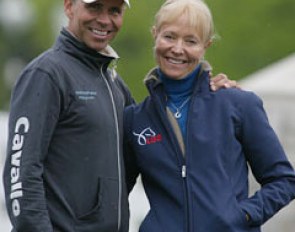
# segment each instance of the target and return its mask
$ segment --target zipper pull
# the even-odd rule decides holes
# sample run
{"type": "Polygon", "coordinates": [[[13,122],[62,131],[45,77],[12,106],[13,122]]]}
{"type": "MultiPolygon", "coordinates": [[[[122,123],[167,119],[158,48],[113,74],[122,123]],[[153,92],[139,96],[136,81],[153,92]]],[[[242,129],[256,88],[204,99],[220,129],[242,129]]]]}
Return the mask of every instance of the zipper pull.
{"type": "Polygon", "coordinates": [[[117,77],[118,75],[116,70],[117,68],[117,59],[112,60],[111,62],[108,66],[108,67],[110,71],[110,75],[113,82],[114,82],[114,81],[117,77]]]}
{"type": "Polygon", "coordinates": [[[186,178],[186,166],[184,164],[182,167],[182,177],[185,178],[186,178]]]}

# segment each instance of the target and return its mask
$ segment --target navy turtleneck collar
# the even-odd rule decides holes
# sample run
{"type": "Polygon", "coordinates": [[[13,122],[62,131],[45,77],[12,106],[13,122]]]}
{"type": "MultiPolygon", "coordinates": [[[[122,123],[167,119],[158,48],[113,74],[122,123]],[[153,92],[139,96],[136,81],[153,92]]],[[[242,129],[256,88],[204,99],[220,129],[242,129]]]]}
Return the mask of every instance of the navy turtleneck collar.
{"type": "Polygon", "coordinates": [[[159,77],[163,84],[165,91],[166,95],[177,101],[178,100],[174,97],[179,98],[180,102],[184,96],[185,97],[192,94],[193,89],[194,87],[194,83],[196,80],[201,68],[201,65],[198,65],[192,72],[185,77],[179,80],[172,79],[170,78],[166,75],[158,68],[157,70],[159,77]]]}
{"type": "Polygon", "coordinates": [[[171,111],[175,116],[181,130],[184,141],[186,138],[186,134],[187,116],[190,102],[190,98],[193,92],[194,86],[201,69],[201,65],[198,65],[192,72],[182,79],[178,80],[171,79],[166,75],[159,69],[157,70],[159,77],[163,84],[165,92],[167,96],[167,105],[171,111]],[[181,117],[176,117],[177,113],[181,117]]]}

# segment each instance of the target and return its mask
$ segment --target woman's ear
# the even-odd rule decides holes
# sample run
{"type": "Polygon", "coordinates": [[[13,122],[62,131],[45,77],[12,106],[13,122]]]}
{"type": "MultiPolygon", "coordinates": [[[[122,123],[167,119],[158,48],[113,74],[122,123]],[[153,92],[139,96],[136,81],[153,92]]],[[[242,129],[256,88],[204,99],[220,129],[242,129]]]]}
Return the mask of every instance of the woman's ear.
{"type": "Polygon", "coordinates": [[[152,35],[154,39],[155,40],[157,36],[157,30],[155,26],[153,26],[151,30],[152,35]]]}
{"type": "Polygon", "coordinates": [[[205,45],[205,49],[209,48],[212,44],[213,42],[211,38],[205,45]]]}

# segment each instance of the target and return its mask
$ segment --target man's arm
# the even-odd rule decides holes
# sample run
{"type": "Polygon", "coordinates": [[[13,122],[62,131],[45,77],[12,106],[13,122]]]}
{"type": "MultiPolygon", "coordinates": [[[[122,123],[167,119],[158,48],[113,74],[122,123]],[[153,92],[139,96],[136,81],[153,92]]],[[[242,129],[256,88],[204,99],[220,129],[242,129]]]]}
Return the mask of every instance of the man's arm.
{"type": "Polygon", "coordinates": [[[47,74],[38,70],[29,70],[18,81],[12,95],[9,122],[9,134],[8,139],[7,156],[3,176],[7,210],[12,224],[15,231],[28,231],[35,232],[39,231],[46,232],[52,232],[53,230],[48,213],[43,178],[43,163],[46,157],[49,143],[58,117],[59,102],[58,98],[59,94],[57,89],[47,74]]]}

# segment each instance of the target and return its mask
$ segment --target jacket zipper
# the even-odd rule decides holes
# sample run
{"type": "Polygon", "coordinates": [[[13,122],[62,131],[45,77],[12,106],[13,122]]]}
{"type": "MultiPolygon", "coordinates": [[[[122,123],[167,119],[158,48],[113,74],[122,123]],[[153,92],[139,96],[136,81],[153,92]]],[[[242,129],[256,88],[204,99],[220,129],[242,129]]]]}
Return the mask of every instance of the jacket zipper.
{"type": "MultiPolygon", "coordinates": [[[[182,176],[185,183],[186,199],[186,211],[187,215],[186,220],[186,225],[187,231],[191,231],[192,230],[191,219],[192,215],[190,214],[190,210],[189,205],[190,207],[189,198],[189,188],[187,182],[188,182],[187,177],[187,165],[186,160],[182,167],[182,176]]],[[[190,127],[188,126],[190,123],[191,108],[194,103],[196,95],[197,94],[193,93],[194,96],[192,98],[189,107],[187,119],[187,127],[185,143],[186,151],[188,151],[188,146],[189,135],[188,137],[190,127]]],[[[185,161],[187,158],[186,156],[186,158],[185,161]]]]}
{"type": "Polygon", "coordinates": [[[120,230],[121,224],[121,206],[122,190],[122,186],[121,167],[121,161],[119,151],[120,151],[120,147],[119,128],[118,121],[116,104],[115,103],[113,93],[109,84],[104,74],[103,73],[103,69],[102,71],[103,66],[100,68],[101,74],[106,85],[111,99],[113,110],[114,117],[115,121],[116,132],[117,140],[117,148],[118,174],[119,183],[118,202],[118,231],[120,230]]]}
{"type": "Polygon", "coordinates": [[[182,178],[186,178],[186,165],[182,165],[182,178]]]}
{"type": "MultiPolygon", "coordinates": [[[[185,198],[185,208],[187,212],[186,213],[187,217],[184,219],[186,219],[185,226],[186,230],[189,231],[189,212],[188,205],[189,207],[188,198],[189,195],[188,192],[187,176],[187,170],[186,159],[185,155],[182,151],[182,150],[179,145],[179,149],[175,149],[180,151],[180,155],[178,155],[179,154],[177,150],[176,154],[177,152],[177,156],[178,163],[180,166],[180,174],[183,181],[184,186],[185,198]]],[[[165,120],[163,119],[164,122],[168,121],[165,118],[165,120]]],[[[169,129],[168,132],[170,131],[169,129]]],[[[176,140],[177,142],[177,137],[176,140]]]]}
{"type": "Polygon", "coordinates": [[[186,231],[190,231],[189,226],[190,228],[189,223],[190,225],[189,220],[190,222],[189,216],[190,218],[189,211],[189,205],[188,198],[189,196],[188,191],[187,178],[186,180],[187,176],[187,169],[186,164],[183,164],[181,168],[181,176],[183,180],[184,184],[185,200],[185,208],[186,214],[185,212],[186,217],[185,224],[186,231]]]}

